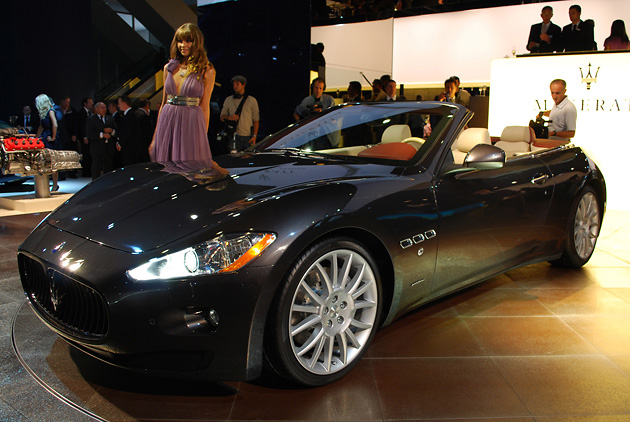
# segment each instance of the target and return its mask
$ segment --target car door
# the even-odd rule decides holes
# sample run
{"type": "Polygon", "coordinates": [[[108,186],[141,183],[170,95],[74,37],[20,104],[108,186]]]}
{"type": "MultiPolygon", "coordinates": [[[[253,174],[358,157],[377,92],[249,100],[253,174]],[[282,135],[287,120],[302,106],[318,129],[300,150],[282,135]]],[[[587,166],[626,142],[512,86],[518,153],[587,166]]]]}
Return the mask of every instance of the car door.
{"type": "Polygon", "coordinates": [[[514,265],[533,258],[541,253],[539,247],[546,241],[545,226],[553,192],[553,185],[550,172],[544,163],[530,154],[509,159],[499,168],[471,169],[460,168],[456,171],[444,172],[435,180],[434,189],[439,214],[438,251],[434,290],[439,290],[457,284],[485,278],[514,265]]]}

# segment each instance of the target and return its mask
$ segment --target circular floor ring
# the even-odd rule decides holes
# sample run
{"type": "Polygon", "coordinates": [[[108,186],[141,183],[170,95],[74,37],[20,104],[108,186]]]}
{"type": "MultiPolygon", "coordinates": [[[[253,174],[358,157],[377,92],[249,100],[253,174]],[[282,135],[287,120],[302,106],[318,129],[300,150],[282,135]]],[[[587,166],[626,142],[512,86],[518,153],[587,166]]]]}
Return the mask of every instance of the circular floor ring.
{"type": "MultiPolygon", "coordinates": [[[[18,360],[22,366],[37,383],[56,398],[67,405],[89,417],[94,419],[94,420],[107,422],[107,420],[102,418],[91,411],[85,408],[68,398],[49,384],[32,369],[27,362],[20,349],[16,335],[16,325],[18,321],[18,318],[23,317],[23,307],[27,306],[28,301],[24,301],[19,307],[12,320],[11,330],[12,336],[12,346],[18,360]]],[[[49,332],[54,336],[57,337],[53,332],[49,332]]]]}

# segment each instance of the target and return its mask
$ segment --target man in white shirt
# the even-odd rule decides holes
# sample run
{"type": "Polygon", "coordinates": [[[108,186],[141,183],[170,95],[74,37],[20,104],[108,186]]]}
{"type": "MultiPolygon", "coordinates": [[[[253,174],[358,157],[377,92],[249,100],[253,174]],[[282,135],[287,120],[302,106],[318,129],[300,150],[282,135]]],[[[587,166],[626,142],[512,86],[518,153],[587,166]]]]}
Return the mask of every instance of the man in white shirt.
{"type": "Polygon", "coordinates": [[[221,122],[232,121],[237,122],[235,134],[235,144],[230,146],[231,152],[241,151],[256,143],[259,127],[259,110],[257,100],[251,95],[245,95],[245,88],[247,81],[244,76],[239,75],[232,77],[232,83],[234,94],[225,99],[220,117],[221,122]],[[236,114],[237,109],[242,101],[245,101],[240,114],[236,114]]]}
{"type": "Polygon", "coordinates": [[[545,111],[544,115],[549,117],[551,121],[549,125],[549,139],[564,140],[568,140],[575,136],[577,116],[577,109],[568,99],[566,95],[566,82],[561,79],[554,79],[550,85],[550,91],[554,104],[551,110],[545,111]]]}

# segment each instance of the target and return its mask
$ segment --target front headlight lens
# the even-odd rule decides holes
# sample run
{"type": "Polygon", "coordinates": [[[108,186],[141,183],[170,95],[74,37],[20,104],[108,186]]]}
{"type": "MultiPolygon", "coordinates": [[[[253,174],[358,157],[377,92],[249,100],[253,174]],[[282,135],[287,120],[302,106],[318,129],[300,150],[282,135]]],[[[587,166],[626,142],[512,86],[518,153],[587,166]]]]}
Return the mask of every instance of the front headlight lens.
{"type": "Polygon", "coordinates": [[[236,271],[259,256],[276,238],[275,234],[267,233],[246,233],[244,234],[222,235],[209,241],[161,257],[155,258],[144,264],[127,271],[128,276],[137,281],[178,278],[236,271]]]}

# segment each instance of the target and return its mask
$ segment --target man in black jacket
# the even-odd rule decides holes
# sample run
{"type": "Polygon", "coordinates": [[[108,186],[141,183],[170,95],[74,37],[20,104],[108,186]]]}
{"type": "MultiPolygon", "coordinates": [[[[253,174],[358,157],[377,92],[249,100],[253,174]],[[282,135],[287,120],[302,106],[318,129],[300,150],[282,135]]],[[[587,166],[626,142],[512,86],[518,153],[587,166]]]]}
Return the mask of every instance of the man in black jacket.
{"type": "Polygon", "coordinates": [[[581,13],[581,7],[578,5],[572,5],[569,9],[569,16],[572,23],[563,27],[562,34],[562,39],[563,47],[565,52],[578,51],[586,51],[593,50],[594,45],[594,35],[593,26],[585,22],[580,19],[581,13]]]}
{"type": "Polygon", "coordinates": [[[562,29],[550,21],[553,15],[553,10],[551,6],[544,6],[541,13],[542,22],[531,26],[527,47],[526,48],[532,53],[548,53],[558,51],[562,51],[562,46],[561,42],[562,36],[562,29]]]}
{"type": "Polygon", "coordinates": [[[115,149],[116,126],[113,116],[106,115],[107,107],[104,102],[97,102],[94,107],[96,113],[86,119],[86,135],[89,140],[90,153],[92,158],[92,167],[91,171],[93,180],[97,178],[103,174],[113,170],[113,161],[115,149]]]}
{"type": "Polygon", "coordinates": [[[77,112],[76,123],[76,135],[77,149],[82,155],[82,177],[89,177],[91,174],[92,161],[90,153],[88,137],[86,135],[86,124],[88,117],[94,114],[93,105],[93,100],[89,97],[82,98],[82,108],[77,112]]]}

